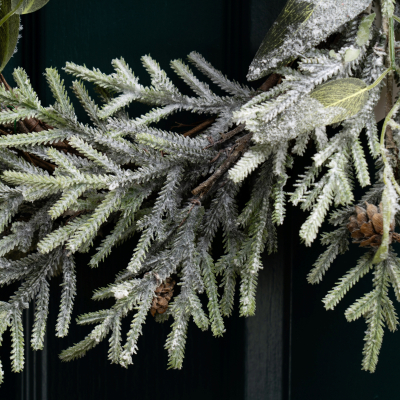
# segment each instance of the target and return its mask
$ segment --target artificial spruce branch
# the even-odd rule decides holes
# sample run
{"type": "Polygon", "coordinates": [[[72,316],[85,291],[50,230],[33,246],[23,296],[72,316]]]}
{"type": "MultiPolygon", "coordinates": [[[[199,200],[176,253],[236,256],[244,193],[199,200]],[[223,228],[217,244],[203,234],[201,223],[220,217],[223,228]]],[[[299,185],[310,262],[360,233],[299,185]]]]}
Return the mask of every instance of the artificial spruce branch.
{"type": "Polygon", "coordinates": [[[398,301],[400,297],[400,262],[394,251],[400,235],[395,232],[395,221],[399,221],[399,172],[400,121],[397,114],[399,101],[392,105],[392,92],[399,69],[395,49],[394,24],[399,22],[392,0],[381,1],[382,26],[378,26],[369,0],[289,1],[262,44],[249,70],[249,80],[269,76],[258,90],[230,80],[195,51],[189,55],[190,66],[180,59],[170,62],[173,71],[193,92],[185,95],[154,59],[146,55],[141,60],[152,82],[145,87],[122,57],[112,62],[115,72],[110,75],[69,62],[64,70],[78,79],[72,83],[72,90],[89,117],[91,124],[80,123],[58,70],[49,67],[44,74],[56,102],[51,106],[42,105],[24,70],[17,68],[13,74],[17,87],[12,89],[0,78],[0,132],[7,132],[0,137],[0,283],[21,283],[9,301],[0,303],[0,337],[9,328],[12,336],[12,370],[22,371],[24,339],[22,313],[33,301],[37,305],[31,345],[36,350],[43,346],[52,276],[62,275],[61,303],[56,326],[56,336],[67,336],[77,289],[75,254],[90,251],[104,225],[110,228],[91,256],[90,267],[97,267],[120,243],[138,236],[130,262],[107,287],[96,290],[93,300],[114,299],[113,306],[78,317],[78,324],[95,326],[83,340],[61,353],[63,361],[81,357],[106,338],[109,342],[108,360],[126,367],[133,363],[144,322],[154,316],[159,322],[173,321],[166,342],[170,368],[182,368],[190,318],[201,329],[220,337],[225,331],[224,318],[234,313],[234,296],[239,295],[240,316],[255,315],[258,274],[263,267],[263,254],[278,251],[276,227],[285,223],[288,201],[308,213],[299,235],[307,246],[315,241],[324,222],[328,221],[336,228],[320,237],[327,249],[318,257],[307,279],[316,284],[333,271],[336,258],[354,248],[349,239],[368,250],[323,299],[326,309],[333,309],[356,283],[373,269],[373,289],[346,310],[348,321],[365,316],[367,325],[362,368],[372,372],[376,367],[385,325],[393,332],[399,323],[387,288],[392,284],[398,301]],[[184,134],[156,126],[158,122],[181,110],[201,115],[204,120],[184,134]],[[386,116],[380,138],[374,113],[384,82],[387,87],[386,116]],[[104,103],[100,107],[89,95],[84,82],[95,85],[104,103]],[[214,260],[213,249],[218,243],[218,231],[222,231],[224,255],[214,260]],[[135,101],[149,106],[149,111],[142,116],[131,115],[135,101]],[[309,156],[306,172],[296,172],[297,158],[309,156]],[[374,177],[367,164],[371,153],[378,169],[374,177]],[[356,184],[367,190],[361,200],[356,199],[356,184]],[[130,328],[124,335],[122,321],[130,319],[130,328]],[[243,208],[237,206],[239,198],[248,198],[243,208]],[[9,131],[15,120],[16,132],[9,131]]]}

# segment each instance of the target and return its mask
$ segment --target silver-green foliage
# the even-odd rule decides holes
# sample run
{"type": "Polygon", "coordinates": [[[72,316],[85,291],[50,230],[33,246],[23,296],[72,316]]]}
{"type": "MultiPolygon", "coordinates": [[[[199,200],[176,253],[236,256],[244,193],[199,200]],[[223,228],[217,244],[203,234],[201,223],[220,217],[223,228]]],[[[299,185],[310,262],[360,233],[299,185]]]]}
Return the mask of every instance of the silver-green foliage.
{"type": "MultiPolygon", "coordinates": [[[[340,2],[307,2],[315,6],[302,10],[321,27],[325,9],[331,4],[329,18],[339,18],[310,38],[310,26],[304,22],[297,31],[290,28],[284,33],[296,37],[298,62],[295,69],[281,63],[294,54],[287,38],[267,55],[268,69],[283,76],[280,83],[266,91],[254,90],[230,80],[197,53],[189,54],[190,63],[228,95],[217,94],[181,60],[171,61],[172,70],[192,89],[193,95],[183,94],[150,55],[141,60],[151,79],[151,86],[143,86],[123,59],[113,60],[115,72],[110,75],[68,62],[64,70],[79,79],[72,83],[73,91],[90,118],[91,124],[80,123],[59,74],[54,68],[47,69],[45,75],[55,99],[53,106],[42,106],[23,69],[13,71],[17,87],[10,92],[0,86],[0,102],[5,106],[0,114],[0,123],[9,123],[33,116],[54,127],[46,131],[0,137],[0,229],[0,283],[7,284],[20,281],[21,285],[11,300],[0,304],[0,336],[9,327],[11,331],[13,369],[18,372],[24,367],[22,311],[35,299],[36,313],[32,339],[32,347],[39,350],[43,343],[49,298],[49,279],[58,274],[63,276],[61,303],[56,329],[57,336],[65,336],[68,331],[76,289],[74,254],[89,251],[104,224],[111,224],[111,232],[103,238],[89,264],[95,268],[120,244],[135,235],[139,236],[130,261],[111,284],[94,292],[94,300],[113,298],[116,303],[112,307],[80,316],[77,321],[81,325],[93,324],[94,328],[84,339],[61,354],[62,360],[71,360],[82,356],[109,336],[109,360],[126,367],[131,363],[157,287],[173,274],[178,280],[178,289],[161,321],[173,320],[166,344],[171,368],[181,368],[190,318],[202,330],[210,329],[216,337],[225,332],[223,317],[232,315],[236,285],[239,289],[240,315],[255,315],[258,272],[263,268],[262,253],[277,251],[276,226],[284,223],[287,200],[310,213],[299,233],[306,246],[314,241],[332,206],[345,206],[331,215],[330,222],[338,228],[322,236],[322,242],[329,247],[319,258],[309,276],[310,283],[319,282],[336,257],[349,249],[349,237],[346,225],[355,203],[354,188],[356,181],[362,187],[371,186],[371,180],[362,142],[365,135],[370,153],[380,167],[377,178],[361,202],[383,203],[386,231],[397,211],[397,182],[385,150],[380,144],[373,110],[379,99],[384,77],[393,70],[385,69],[384,37],[371,25],[375,15],[358,15],[370,2],[357,0],[340,9],[340,2]],[[157,128],[154,124],[182,110],[215,117],[215,123],[195,137],[189,137],[157,128]],[[310,165],[289,194],[288,184],[294,162],[307,151],[315,148],[310,165]],[[54,173],[49,173],[19,157],[18,150],[32,153],[54,164],[54,173]],[[125,108],[135,101],[152,107],[148,113],[136,118],[131,118],[125,108]],[[100,107],[91,98],[81,80],[94,84],[103,95],[104,105],[100,107]],[[224,253],[217,261],[212,258],[213,244],[219,230],[223,236],[224,253]],[[316,45],[334,31],[341,35],[329,49],[315,49],[316,45]],[[237,199],[243,185],[251,188],[245,207],[238,207],[237,199]],[[75,153],[66,153],[50,145],[66,139],[75,153]],[[121,331],[121,321],[127,317],[132,321],[125,340],[121,331]],[[15,215],[29,209],[29,220],[15,220],[15,215]],[[269,57],[276,53],[278,58],[269,64],[269,57]],[[206,311],[203,307],[202,297],[208,298],[206,311]]],[[[374,269],[374,289],[348,309],[346,317],[351,320],[365,315],[368,325],[364,354],[363,369],[374,370],[383,334],[384,322],[392,331],[396,328],[397,318],[387,290],[389,283],[395,287],[396,297],[400,299],[400,262],[391,248],[382,246],[378,262],[372,249],[340,281],[324,300],[326,308],[334,308],[352,286],[370,270],[374,269]]],[[[389,121],[397,136],[394,110],[389,121]]]]}

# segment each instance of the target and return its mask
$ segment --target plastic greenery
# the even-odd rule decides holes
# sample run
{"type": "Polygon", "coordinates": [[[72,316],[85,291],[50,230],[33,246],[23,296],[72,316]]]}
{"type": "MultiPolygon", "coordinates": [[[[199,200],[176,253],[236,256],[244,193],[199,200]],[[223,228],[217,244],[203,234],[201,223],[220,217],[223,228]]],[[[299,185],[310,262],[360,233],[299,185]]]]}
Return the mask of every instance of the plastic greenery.
{"type": "Polygon", "coordinates": [[[355,206],[376,205],[383,222],[381,241],[366,252],[324,299],[325,308],[332,310],[359,279],[372,270],[374,288],[345,311],[349,321],[365,316],[367,327],[362,368],[374,372],[385,326],[394,331],[399,321],[387,290],[391,285],[400,301],[400,262],[391,245],[393,219],[398,219],[400,122],[396,115],[400,101],[390,106],[382,131],[378,133],[374,110],[385,82],[390,96],[399,70],[394,33],[395,2],[384,0],[372,10],[370,0],[316,0],[304,1],[290,0],[266,37],[249,70],[250,81],[270,74],[266,90],[254,90],[229,80],[195,51],[189,55],[189,63],[227,94],[218,95],[181,60],[171,61],[172,70],[192,89],[193,95],[182,94],[167,75],[153,59],[146,55],[141,60],[151,78],[151,86],[143,86],[122,58],[113,61],[115,72],[110,75],[68,62],[64,70],[79,79],[73,82],[72,90],[92,120],[90,126],[79,122],[57,71],[50,68],[44,73],[56,101],[53,106],[43,107],[22,68],[14,70],[15,90],[0,86],[1,125],[35,117],[52,127],[44,131],[3,136],[0,140],[1,197],[0,282],[4,285],[19,281],[21,285],[9,301],[0,303],[0,335],[11,329],[13,371],[21,371],[24,364],[23,310],[34,300],[36,313],[31,344],[35,350],[43,346],[49,299],[49,281],[54,275],[63,274],[61,305],[56,330],[59,337],[67,336],[76,289],[74,253],[88,251],[104,223],[114,226],[91,257],[90,267],[97,267],[116,246],[139,233],[139,239],[126,269],[119,272],[114,282],[94,292],[94,300],[115,299],[113,307],[80,316],[76,322],[95,326],[82,341],[60,354],[63,361],[79,358],[107,337],[110,345],[108,356],[111,362],[129,366],[157,289],[171,275],[177,277],[179,287],[164,314],[155,315],[160,322],[173,320],[166,344],[170,368],[182,367],[189,318],[203,331],[210,327],[215,337],[224,334],[224,317],[232,315],[236,283],[239,282],[240,316],[254,316],[257,275],[262,267],[261,254],[277,251],[276,226],[284,223],[287,200],[310,213],[299,232],[306,246],[314,243],[323,222],[328,220],[336,229],[322,235],[322,243],[328,246],[316,262],[307,280],[318,284],[336,257],[350,249],[349,218],[354,215],[355,206]],[[213,124],[193,138],[155,127],[161,119],[183,110],[215,117],[213,124]],[[297,179],[294,191],[288,194],[287,183],[293,163],[308,149],[315,148],[309,167],[297,179]],[[210,253],[218,228],[223,232],[225,254],[215,261],[210,253]],[[136,119],[129,116],[125,108],[134,102],[146,103],[152,110],[136,119]],[[90,98],[82,80],[96,85],[105,103],[101,108],[90,98]],[[22,151],[56,166],[52,173],[23,159],[22,151]],[[240,210],[236,201],[244,180],[251,188],[250,200],[240,210]],[[364,152],[369,151],[377,165],[376,180],[371,180],[364,152]],[[355,199],[354,189],[357,184],[368,189],[360,200],[355,199]],[[130,330],[123,336],[120,323],[124,317],[131,320],[130,330]],[[204,310],[199,295],[205,292],[209,302],[204,310]],[[67,143],[72,152],[60,149],[59,143],[67,143]],[[375,13],[381,14],[382,26],[376,24],[375,13]],[[268,84],[277,77],[282,77],[277,85],[268,84]],[[362,135],[367,139],[368,150],[362,145],[362,135]],[[30,218],[15,218],[23,212],[30,218]]]}

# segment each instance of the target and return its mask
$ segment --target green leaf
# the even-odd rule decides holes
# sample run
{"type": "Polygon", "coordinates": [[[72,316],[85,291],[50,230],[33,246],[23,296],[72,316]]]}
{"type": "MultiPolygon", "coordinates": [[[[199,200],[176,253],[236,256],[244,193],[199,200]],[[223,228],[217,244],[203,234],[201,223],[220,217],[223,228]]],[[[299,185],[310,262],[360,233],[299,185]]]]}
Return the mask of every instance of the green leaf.
{"type": "Polygon", "coordinates": [[[339,122],[356,114],[363,108],[368,99],[368,91],[367,86],[364,81],[356,78],[346,78],[329,82],[316,88],[310,95],[310,97],[319,101],[325,108],[332,109],[340,108],[342,111],[336,114],[329,122],[331,124],[339,122]]]}
{"type": "Polygon", "coordinates": [[[368,42],[370,34],[370,29],[373,22],[377,14],[373,13],[363,18],[358,30],[356,43],[359,47],[363,46],[368,42]]]}
{"type": "Polygon", "coordinates": [[[331,51],[330,49],[329,56],[335,59],[338,59],[338,56],[334,50],[332,49],[331,51]]]}
{"type": "Polygon", "coordinates": [[[351,48],[351,49],[346,50],[344,58],[345,63],[346,62],[350,62],[356,59],[357,59],[360,54],[360,49],[355,49],[351,48]]]}
{"type": "Polygon", "coordinates": [[[351,20],[363,11],[369,4],[371,0],[354,0],[350,1],[336,0],[313,0],[309,1],[295,0],[288,0],[285,7],[265,37],[253,61],[250,66],[247,78],[250,80],[256,80],[265,76],[273,70],[296,58],[305,51],[315,46],[324,40],[342,25],[351,20]]]}
{"type": "MultiPolygon", "coordinates": [[[[0,72],[2,71],[12,56],[18,41],[20,18],[19,16],[14,14],[4,21],[0,28],[0,72]]],[[[7,16],[6,15],[12,11],[12,8],[10,0],[6,0],[1,3],[0,12],[0,20],[7,16]]]]}
{"type": "MultiPolygon", "coordinates": [[[[24,0],[22,4],[18,9],[15,14],[26,14],[34,12],[38,10],[48,3],[49,0],[24,0]]],[[[12,5],[12,9],[13,8],[17,7],[20,0],[11,0],[12,5]]]]}

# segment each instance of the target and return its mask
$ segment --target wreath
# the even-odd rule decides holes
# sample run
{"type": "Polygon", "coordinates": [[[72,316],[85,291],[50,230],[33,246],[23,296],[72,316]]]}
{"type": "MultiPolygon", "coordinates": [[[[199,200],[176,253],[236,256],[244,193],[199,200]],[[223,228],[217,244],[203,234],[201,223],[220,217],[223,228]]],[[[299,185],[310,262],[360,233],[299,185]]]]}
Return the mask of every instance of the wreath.
{"type": "MultiPolygon", "coordinates": [[[[373,289],[348,308],[345,315],[349,322],[364,316],[367,324],[362,369],[374,372],[382,342],[384,325],[395,331],[399,321],[388,292],[389,284],[400,301],[400,261],[391,245],[400,239],[394,228],[399,221],[399,176],[400,120],[397,114],[400,100],[393,98],[400,71],[394,25],[400,22],[394,0],[382,0],[372,7],[371,0],[289,0],[268,33],[249,68],[248,81],[265,80],[257,90],[230,80],[196,52],[188,54],[189,65],[178,59],[169,64],[178,77],[191,88],[193,95],[184,95],[150,55],[141,59],[152,80],[149,86],[142,85],[122,57],[112,61],[115,72],[109,75],[68,62],[63,70],[77,78],[71,88],[92,122],[88,125],[79,121],[57,69],[46,68],[45,76],[56,103],[43,107],[23,68],[14,69],[15,88],[11,88],[1,75],[0,111],[0,284],[21,283],[9,302],[0,302],[0,337],[9,328],[12,336],[11,366],[16,373],[24,367],[24,341],[22,313],[32,301],[36,303],[31,345],[35,351],[43,347],[49,301],[50,279],[62,274],[62,295],[55,335],[67,336],[76,292],[75,254],[89,251],[105,224],[110,229],[92,254],[89,265],[96,268],[118,245],[128,240],[136,242],[131,261],[107,287],[97,289],[92,299],[114,298],[114,306],[79,316],[77,324],[95,326],[83,340],[61,353],[62,361],[80,357],[108,337],[110,362],[129,366],[148,314],[160,322],[172,321],[166,344],[170,368],[182,368],[188,323],[191,317],[199,328],[220,336],[225,332],[224,319],[232,314],[237,283],[241,317],[254,315],[258,272],[262,269],[261,254],[278,251],[276,227],[284,223],[287,200],[309,213],[299,233],[306,246],[313,244],[324,221],[329,221],[335,228],[321,237],[326,250],[319,256],[307,278],[310,283],[318,283],[338,255],[349,251],[351,241],[366,249],[356,265],[347,272],[323,300],[326,309],[333,309],[361,277],[372,271],[373,289]],[[159,121],[182,111],[204,115],[206,119],[183,134],[160,129],[159,121]],[[374,110],[386,82],[386,115],[382,129],[378,131],[374,110]],[[305,154],[306,148],[313,153],[308,166],[302,175],[290,174],[297,158],[305,154]],[[223,234],[224,253],[218,260],[212,257],[212,246],[219,229],[223,234]],[[129,107],[134,101],[150,106],[146,114],[133,118],[129,107]],[[226,94],[218,94],[192,71],[192,66],[226,94]],[[84,83],[95,86],[101,106],[90,97],[84,83]],[[366,158],[371,156],[378,170],[372,180],[366,158]],[[129,332],[121,333],[121,321],[127,317],[131,320],[129,332]],[[363,196],[356,200],[355,185],[366,188],[363,196]],[[250,191],[244,208],[236,202],[250,191]],[[204,291],[209,303],[205,310],[200,297],[204,291]],[[287,181],[297,179],[293,187],[287,181]],[[363,146],[362,135],[369,147],[363,146]]],[[[18,40],[20,15],[40,8],[49,0],[3,0],[0,11],[0,71],[8,63],[18,40]]]]}

